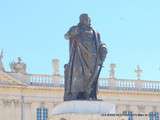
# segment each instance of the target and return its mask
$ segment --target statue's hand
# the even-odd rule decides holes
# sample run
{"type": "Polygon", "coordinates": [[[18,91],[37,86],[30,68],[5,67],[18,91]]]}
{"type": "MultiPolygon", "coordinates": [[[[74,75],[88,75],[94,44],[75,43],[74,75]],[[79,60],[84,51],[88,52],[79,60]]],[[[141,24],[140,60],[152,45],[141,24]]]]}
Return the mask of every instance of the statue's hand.
{"type": "Polygon", "coordinates": [[[101,44],[99,50],[99,54],[101,63],[103,63],[106,57],[107,53],[108,53],[106,44],[101,44]]]}
{"type": "Polygon", "coordinates": [[[77,26],[72,26],[74,27],[71,27],[69,31],[65,34],[65,39],[70,40],[74,38],[78,35],[79,31],[77,26]]]}

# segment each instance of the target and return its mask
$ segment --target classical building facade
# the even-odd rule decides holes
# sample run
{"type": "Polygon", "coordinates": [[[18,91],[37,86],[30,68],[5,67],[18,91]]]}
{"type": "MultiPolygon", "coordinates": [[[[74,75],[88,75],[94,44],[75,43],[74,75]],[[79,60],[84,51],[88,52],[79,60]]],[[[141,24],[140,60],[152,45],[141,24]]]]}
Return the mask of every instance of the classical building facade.
{"type": "MultiPolygon", "coordinates": [[[[5,71],[2,61],[2,56],[1,54],[0,65],[0,120],[48,120],[51,114],[54,107],[59,104],[63,102],[64,84],[64,80],[63,76],[59,72],[59,60],[55,58],[52,62],[54,71],[52,75],[38,74],[28,74],[26,71],[26,64],[21,61],[20,57],[16,62],[11,63],[10,68],[11,66],[11,71],[5,71]]],[[[116,104],[116,114],[125,114],[129,115],[128,120],[138,120],[138,114],[145,115],[144,120],[150,118],[150,120],[160,120],[160,81],[146,80],[141,80],[140,76],[142,71],[138,65],[135,71],[137,74],[137,79],[127,80],[129,79],[119,79],[115,77],[115,64],[111,64],[110,74],[108,78],[100,78],[99,83],[99,89],[98,98],[102,99],[109,102],[116,104]]]]}

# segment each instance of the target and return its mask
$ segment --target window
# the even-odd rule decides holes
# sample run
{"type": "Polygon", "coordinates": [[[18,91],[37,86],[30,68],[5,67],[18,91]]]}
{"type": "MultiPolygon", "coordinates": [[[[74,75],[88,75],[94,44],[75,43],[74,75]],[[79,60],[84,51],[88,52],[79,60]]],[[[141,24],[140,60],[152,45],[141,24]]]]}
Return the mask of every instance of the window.
{"type": "Polygon", "coordinates": [[[150,112],[149,115],[149,120],[160,120],[160,117],[158,112],[150,112]]]}
{"type": "Polygon", "coordinates": [[[126,116],[128,116],[128,120],[133,120],[133,113],[130,111],[123,111],[123,114],[126,116]]]}
{"type": "Polygon", "coordinates": [[[48,109],[43,107],[39,108],[37,108],[37,120],[47,120],[48,116],[48,109]]]}

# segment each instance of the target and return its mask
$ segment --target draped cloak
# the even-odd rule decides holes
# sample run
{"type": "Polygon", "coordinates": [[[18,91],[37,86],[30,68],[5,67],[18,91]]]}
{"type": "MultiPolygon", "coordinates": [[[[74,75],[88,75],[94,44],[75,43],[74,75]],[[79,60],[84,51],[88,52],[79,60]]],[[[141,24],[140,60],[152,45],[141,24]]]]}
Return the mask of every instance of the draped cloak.
{"type": "Polygon", "coordinates": [[[98,50],[101,44],[100,37],[99,33],[97,33],[90,27],[86,27],[78,25],[76,26],[71,27],[67,34],[69,37],[69,63],[65,65],[65,91],[64,100],[74,99],[86,99],[87,95],[86,97],[89,88],[90,82],[97,78],[97,73],[99,65],[100,60],[99,62],[98,50]],[[76,28],[77,32],[74,39],[73,37],[72,39],[72,34],[74,34],[76,28]]]}

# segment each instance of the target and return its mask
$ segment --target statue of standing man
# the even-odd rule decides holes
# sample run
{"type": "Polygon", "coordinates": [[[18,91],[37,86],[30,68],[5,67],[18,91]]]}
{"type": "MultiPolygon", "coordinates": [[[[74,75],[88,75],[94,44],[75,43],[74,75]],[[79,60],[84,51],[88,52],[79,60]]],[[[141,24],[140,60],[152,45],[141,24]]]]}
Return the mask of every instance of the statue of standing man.
{"type": "Polygon", "coordinates": [[[65,101],[70,100],[97,100],[97,92],[98,80],[101,69],[107,53],[107,50],[106,45],[101,42],[100,38],[100,34],[96,32],[95,31],[91,26],[91,20],[87,14],[81,14],[80,17],[80,21],[78,25],[74,26],[73,25],[65,35],[65,38],[69,40],[69,60],[68,64],[65,64],[65,88],[64,99],[65,101]]]}

